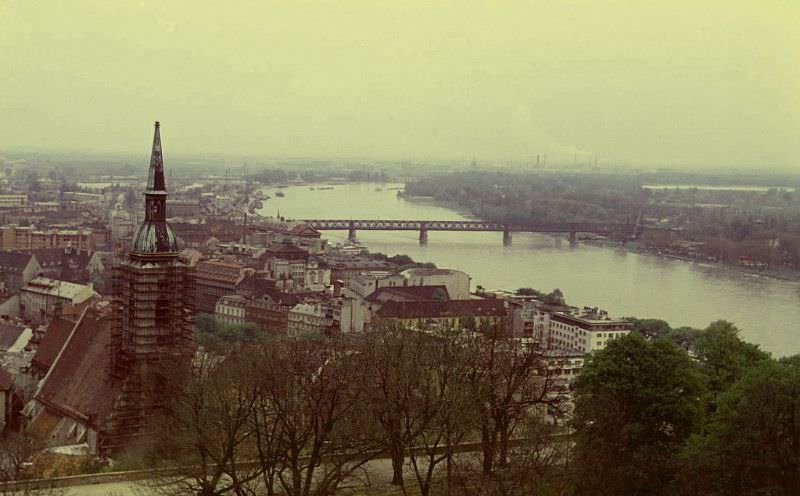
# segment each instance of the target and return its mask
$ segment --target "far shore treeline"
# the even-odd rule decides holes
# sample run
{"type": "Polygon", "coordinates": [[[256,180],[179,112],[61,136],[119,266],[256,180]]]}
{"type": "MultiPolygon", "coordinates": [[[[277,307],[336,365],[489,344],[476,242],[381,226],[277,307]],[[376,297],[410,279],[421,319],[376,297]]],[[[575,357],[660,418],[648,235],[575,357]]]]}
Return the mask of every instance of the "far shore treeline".
{"type": "Polygon", "coordinates": [[[795,175],[706,174],[696,175],[665,173],[638,174],[632,173],[576,173],[572,172],[524,173],[469,171],[430,177],[410,182],[405,187],[409,196],[426,196],[457,207],[487,221],[522,225],[540,222],[606,222],[638,224],[644,226],[671,228],[673,232],[644,230],[636,246],[655,253],[733,264],[751,268],[790,272],[800,269],[800,178],[795,175]],[[739,189],[706,189],[702,187],[683,187],[687,185],[735,186],[739,189]],[[662,185],[657,189],[648,189],[646,185],[662,185]],[[676,188],[663,188],[672,184],[676,188]]]}

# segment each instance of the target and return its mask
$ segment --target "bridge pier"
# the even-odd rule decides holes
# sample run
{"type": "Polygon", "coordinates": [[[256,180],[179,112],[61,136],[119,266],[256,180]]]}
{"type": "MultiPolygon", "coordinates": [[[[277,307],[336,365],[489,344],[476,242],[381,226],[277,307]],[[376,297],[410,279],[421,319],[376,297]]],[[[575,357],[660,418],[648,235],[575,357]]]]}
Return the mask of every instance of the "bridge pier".
{"type": "Polygon", "coordinates": [[[353,242],[355,242],[357,239],[356,235],[356,231],[354,223],[351,222],[348,227],[348,241],[353,242]]]}
{"type": "Polygon", "coordinates": [[[512,236],[510,228],[507,224],[504,228],[503,233],[503,246],[510,246],[512,243],[512,236]]]}
{"type": "Polygon", "coordinates": [[[573,231],[569,233],[569,240],[570,246],[574,246],[577,245],[577,233],[573,231]]]}
{"type": "Polygon", "coordinates": [[[419,244],[422,245],[426,245],[428,241],[428,232],[427,228],[423,225],[420,229],[419,234],[419,244]]]}

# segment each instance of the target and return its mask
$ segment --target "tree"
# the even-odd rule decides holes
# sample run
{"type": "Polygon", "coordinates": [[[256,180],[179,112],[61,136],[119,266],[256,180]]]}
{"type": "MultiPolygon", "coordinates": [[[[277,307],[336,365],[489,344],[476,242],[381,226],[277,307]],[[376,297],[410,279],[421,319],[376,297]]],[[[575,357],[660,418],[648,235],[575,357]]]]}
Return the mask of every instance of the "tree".
{"type": "Polygon", "coordinates": [[[517,340],[502,340],[503,330],[499,328],[483,329],[483,334],[477,338],[477,358],[473,375],[477,378],[476,398],[482,406],[480,417],[480,424],[484,474],[491,474],[496,467],[508,466],[511,447],[510,443],[519,424],[527,424],[531,417],[547,405],[557,405],[565,399],[539,350],[517,340]]]}
{"type": "Polygon", "coordinates": [[[414,479],[422,495],[429,494],[438,475],[437,470],[443,463],[450,474],[455,448],[466,436],[477,429],[477,402],[473,387],[475,383],[471,375],[476,370],[471,335],[449,328],[431,329],[424,331],[407,329],[402,326],[386,324],[367,337],[358,354],[358,360],[364,401],[369,405],[369,414],[378,428],[381,447],[389,453],[392,462],[393,484],[399,485],[405,495],[404,462],[409,459],[414,479]]]}
{"type": "Polygon", "coordinates": [[[422,367],[421,360],[426,343],[425,335],[394,325],[385,325],[367,337],[360,355],[364,393],[371,415],[381,429],[381,441],[391,458],[393,474],[391,484],[404,485],[403,466],[407,453],[422,426],[412,407],[416,395],[420,387],[421,375],[427,373],[422,367]]]}
{"type": "Polygon", "coordinates": [[[732,324],[726,321],[721,320],[712,323],[705,329],[695,343],[695,351],[703,373],[706,378],[709,392],[709,410],[714,411],[718,395],[725,391],[746,373],[747,369],[769,358],[769,354],[759,349],[758,345],[745,342],[738,337],[739,330],[732,324]]]}
{"type": "Polygon", "coordinates": [[[266,483],[275,484],[288,496],[325,496],[334,494],[343,483],[353,480],[366,463],[375,456],[377,447],[373,431],[364,420],[368,418],[366,405],[353,381],[359,371],[350,353],[331,342],[313,339],[286,339],[260,346],[256,374],[260,377],[259,406],[252,429],[258,433],[256,459],[266,483]]]}
{"type": "Polygon", "coordinates": [[[222,348],[215,353],[200,353],[194,361],[191,373],[182,378],[182,385],[173,396],[169,411],[158,424],[160,428],[153,433],[145,452],[152,465],[158,466],[168,460],[172,466],[181,467],[150,483],[150,488],[161,494],[174,495],[189,493],[210,496],[229,494],[245,494],[254,490],[259,479],[259,471],[241,462],[249,461],[254,457],[253,440],[250,423],[257,400],[257,384],[252,372],[252,364],[246,353],[224,353],[222,348]]]}
{"type": "Polygon", "coordinates": [[[624,317],[624,319],[632,323],[632,331],[637,332],[645,337],[649,339],[653,339],[667,336],[671,330],[670,326],[666,321],[658,319],[640,319],[633,317],[624,317]]]}
{"type": "Polygon", "coordinates": [[[442,328],[422,333],[417,332],[419,337],[428,341],[421,354],[422,373],[409,410],[417,423],[417,434],[414,440],[414,448],[409,453],[410,461],[421,496],[428,496],[432,490],[439,466],[444,462],[446,471],[446,482],[452,479],[456,449],[477,426],[480,410],[475,400],[475,380],[476,364],[470,346],[473,338],[459,329],[442,328]]]}
{"type": "Polygon", "coordinates": [[[588,360],[576,382],[574,427],[576,431],[575,459],[578,493],[603,495],[668,494],[668,487],[674,476],[675,469],[674,456],[702,419],[704,386],[697,367],[684,352],[665,340],[647,341],[639,334],[631,334],[610,343],[605,350],[598,351],[588,360]]]}
{"type": "Polygon", "coordinates": [[[467,496],[518,496],[541,495],[555,496],[571,494],[572,488],[571,479],[568,474],[569,448],[571,442],[568,436],[553,436],[550,428],[539,419],[528,417],[518,426],[517,432],[525,440],[512,448],[509,463],[501,467],[495,467],[491,474],[483,473],[482,459],[464,454],[458,460],[454,476],[450,478],[449,483],[455,494],[467,496]]]}
{"type": "Polygon", "coordinates": [[[365,463],[375,456],[377,447],[372,429],[367,428],[365,404],[352,380],[358,371],[347,352],[326,341],[277,339],[257,345],[225,345],[197,356],[191,372],[182,383],[182,389],[174,393],[170,411],[160,424],[162,428],[154,432],[145,454],[151,465],[175,467],[149,486],[163,494],[200,494],[204,496],[223,495],[286,494],[290,496],[327,496],[335,493],[341,484],[355,478],[365,463]]]}
{"type": "Polygon", "coordinates": [[[17,480],[23,476],[23,470],[25,465],[42,447],[35,441],[31,438],[17,433],[10,433],[0,437],[0,482],[12,481],[17,480]]]}
{"type": "Polygon", "coordinates": [[[766,360],[749,369],[739,381],[719,397],[718,409],[714,414],[705,435],[694,436],[683,455],[686,466],[684,474],[689,490],[696,494],[761,495],[800,495],[800,355],[780,361],[766,360]]]}

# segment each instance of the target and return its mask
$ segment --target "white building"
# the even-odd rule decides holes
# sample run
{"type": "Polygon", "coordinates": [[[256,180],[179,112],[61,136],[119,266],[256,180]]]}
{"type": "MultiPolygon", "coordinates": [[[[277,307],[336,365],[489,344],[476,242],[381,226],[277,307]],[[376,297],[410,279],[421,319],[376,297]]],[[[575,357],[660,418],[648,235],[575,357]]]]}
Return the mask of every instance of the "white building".
{"type": "Polygon", "coordinates": [[[400,272],[407,281],[406,285],[411,286],[436,286],[441,285],[445,286],[451,299],[458,300],[465,300],[470,298],[470,279],[469,275],[461,271],[450,269],[413,268],[400,272]]]}
{"type": "Polygon", "coordinates": [[[289,311],[288,320],[288,336],[298,336],[312,334],[321,334],[325,332],[326,328],[326,310],[325,305],[321,302],[307,302],[296,305],[289,311]]]}
{"type": "Polygon", "coordinates": [[[603,349],[611,341],[629,333],[631,326],[630,322],[623,320],[610,318],[605,311],[594,308],[584,307],[583,310],[570,312],[555,312],[550,315],[549,329],[547,343],[549,349],[556,349],[567,350],[586,354],[603,349]]]}
{"type": "Polygon", "coordinates": [[[240,295],[227,295],[219,298],[216,304],[215,311],[215,318],[219,321],[224,323],[237,325],[245,323],[245,307],[247,303],[247,299],[240,295]]]}
{"type": "Polygon", "coordinates": [[[82,303],[96,295],[91,285],[85,285],[41,277],[32,280],[20,290],[20,311],[22,318],[40,323],[52,318],[56,309],[68,305],[73,305],[82,303]]]}
{"type": "Polygon", "coordinates": [[[321,266],[316,259],[311,258],[307,260],[270,259],[267,263],[266,267],[269,277],[278,281],[278,286],[284,289],[306,289],[312,291],[325,291],[331,284],[331,270],[321,266]]]}
{"type": "Polygon", "coordinates": [[[407,280],[402,274],[395,274],[390,271],[373,270],[364,272],[352,276],[344,288],[343,294],[348,297],[365,298],[379,289],[384,287],[407,286],[407,280]]]}
{"type": "Polygon", "coordinates": [[[26,194],[0,194],[0,208],[14,208],[24,206],[26,205],[28,199],[26,194]]]}

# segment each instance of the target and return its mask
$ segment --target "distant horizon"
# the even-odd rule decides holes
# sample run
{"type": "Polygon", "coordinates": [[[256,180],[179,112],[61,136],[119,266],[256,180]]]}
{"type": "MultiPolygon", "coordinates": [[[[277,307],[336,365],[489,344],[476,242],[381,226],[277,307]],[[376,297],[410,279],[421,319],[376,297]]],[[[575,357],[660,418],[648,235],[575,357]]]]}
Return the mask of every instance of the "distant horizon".
{"type": "MultiPolygon", "coordinates": [[[[240,167],[244,165],[256,167],[268,167],[276,164],[259,164],[258,162],[278,162],[282,161],[295,162],[307,161],[318,162],[340,162],[344,165],[386,164],[390,165],[413,164],[419,165],[432,164],[455,166],[464,171],[470,170],[474,161],[479,171],[483,167],[498,168],[502,169],[530,167],[530,172],[543,171],[551,171],[555,167],[563,167],[567,170],[582,169],[591,169],[599,171],[621,171],[651,173],[659,171],[673,171],[689,172],[693,175],[714,174],[795,174],[800,176],[800,167],[792,165],[780,166],[768,165],[769,169],[765,170],[765,165],[740,165],[736,166],[698,163],[678,164],[604,163],[598,160],[597,167],[591,162],[553,161],[549,156],[546,163],[536,164],[536,157],[527,160],[521,159],[496,159],[475,157],[474,159],[446,158],[394,158],[343,156],[318,156],[221,153],[182,152],[171,153],[166,142],[164,146],[165,162],[169,166],[170,156],[179,165],[188,160],[214,161],[223,160],[229,163],[220,163],[217,167],[240,167]],[[249,161],[257,163],[244,164],[249,161]]],[[[3,165],[4,154],[15,155],[28,155],[46,159],[86,159],[94,161],[111,160],[118,162],[140,162],[146,167],[149,157],[149,150],[135,152],[107,151],[92,149],[61,149],[10,147],[4,149],[0,147],[0,165],[3,165]]]]}
{"type": "Polygon", "coordinates": [[[371,2],[359,0],[292,2],[203,2],[145,0],[114,5],[97,0],[66,2],[0,2],[0,62],[5,74],[0,104],[0,149],[45,150],[55,153],[84,150],[138,156],[147,153],[154,120],[163,122],[165,149],[192,155],[465,163],[517,161],[531,163],[546,155],[550,164],[595,163],[605,167],[771,169],[800,170],[800,56],[800,3],[771,0],[673,2],[660,0],[639,4],[618,0],[533,1],[371,2]]]}

